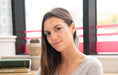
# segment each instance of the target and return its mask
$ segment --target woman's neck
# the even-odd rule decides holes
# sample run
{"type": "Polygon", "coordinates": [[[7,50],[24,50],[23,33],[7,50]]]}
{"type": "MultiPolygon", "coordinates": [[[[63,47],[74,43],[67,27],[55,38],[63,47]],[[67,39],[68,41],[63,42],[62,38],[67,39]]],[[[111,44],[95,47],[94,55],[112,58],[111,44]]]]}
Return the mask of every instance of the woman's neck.
{"type": "Polygon", "coordinates": [[[71,63],[77,60],[75,59],[80,59],[85,55],[78,51],[78,49],[74,46],[76,45],[71,46],[73,45],[70,46],[65,50],[62,52],[61,53],[61,57],[62,59],[61,64],[67,64],[65,65],[69,64],[73,64],[71,63]]]}

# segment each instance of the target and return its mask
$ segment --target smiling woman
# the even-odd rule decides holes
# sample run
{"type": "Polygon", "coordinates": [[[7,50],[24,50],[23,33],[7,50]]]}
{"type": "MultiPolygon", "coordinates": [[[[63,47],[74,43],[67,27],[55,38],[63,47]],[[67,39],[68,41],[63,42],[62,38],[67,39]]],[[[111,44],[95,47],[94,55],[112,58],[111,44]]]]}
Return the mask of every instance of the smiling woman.
{"type": "MultiPolygon", "coordinates": [[[[30,40],[30,39],[35,38],[37,38],[41,40],[41,25],[42,21],[41,23],[44,14],[49,10],[56,7],[62,7],[68,9],[72,15],[73,18],[77,28],[82,28],[83,26],[83,0],[72,0],[74,1],[70,0],[49,0],[51,1],[47,0],[25,0],[25,8],[26,16],[25,14],[26,20],[26,43],[28,44],[30,40]]],[[[83,52],[82,45],[83,47],[83,37],[81,37],[80,36],[79,41],[81,44],[80,46],[77,42],[77,47],[80,48],[81,48],[81,52],[83,52]]],[[[83,35],[83,29],[77,29],[77,36],[79,35],[83,35]]],[[[28,54],[28,50],[26,46],[26,54],[28,54]]]]}
{"type": "Polygon", "coordinates": [[[55,8],[45,14],[43,18],[42,25],[42,36],[41,43],[42,41],[41,48],[41,67],[38,72],[37,75],[102,75],[103,73],[103,71],[101,63],[99,60],[93,57],[87,56],[83,54],[79,51],[78,50],[75,45],[76,33],[76,29],[75,24],[71,15],[66,9],[62,8],[55,8]]]}
{"type": "Polygon", "coordinates": [[[71,47],[71,44],[74,44],[72,43],[68,43],[71,41],[73,41],[72,33],[73,34],[75,30],[75,25],[74,24],[70,26],[73,26],[73,30],[74,28],[73,32],[72,29],[68,27],[68,26],[62,19],[54,17],[51,17],[51,18],[45,21],[44,26],[44,32],[46,36],[48,41],[51,45],[51,46],[57,50],[59,52],[63,50],[64,48],[64,47],[68,46],[68,49],[70,45],[71,47]]]}

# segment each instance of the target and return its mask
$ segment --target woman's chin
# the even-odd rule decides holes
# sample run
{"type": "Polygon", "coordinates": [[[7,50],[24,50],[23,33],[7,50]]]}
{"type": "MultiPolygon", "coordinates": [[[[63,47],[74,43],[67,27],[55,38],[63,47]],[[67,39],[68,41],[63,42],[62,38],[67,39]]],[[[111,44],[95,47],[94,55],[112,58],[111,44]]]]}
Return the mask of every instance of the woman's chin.
{"type": "Polygon", "coordinates": [[[59,52],[62,52],[66,49],[62,48],[55,49],[59,52]]]}

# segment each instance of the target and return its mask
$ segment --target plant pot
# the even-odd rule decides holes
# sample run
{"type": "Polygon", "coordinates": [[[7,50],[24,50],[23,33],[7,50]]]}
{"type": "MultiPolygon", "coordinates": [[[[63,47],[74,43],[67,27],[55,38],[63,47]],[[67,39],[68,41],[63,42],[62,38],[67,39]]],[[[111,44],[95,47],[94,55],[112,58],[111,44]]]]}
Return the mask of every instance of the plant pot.
{"type": "Polygon", "coordinates": [[[41,47],[40,43],[32,43],[28,44],[29,55],[32,56],[40,56],[41,54],[41,47]]]}

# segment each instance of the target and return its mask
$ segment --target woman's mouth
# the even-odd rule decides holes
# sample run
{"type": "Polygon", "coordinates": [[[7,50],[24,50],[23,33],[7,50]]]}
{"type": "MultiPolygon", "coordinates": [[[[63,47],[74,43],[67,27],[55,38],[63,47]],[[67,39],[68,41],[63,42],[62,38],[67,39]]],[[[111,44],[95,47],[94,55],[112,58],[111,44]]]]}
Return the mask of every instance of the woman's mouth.
{"type": "Polygon", "coordinates": [[[57,42],[56,41],[53,45],[55,46],[61,43],[61,41],[57,42]]]}

